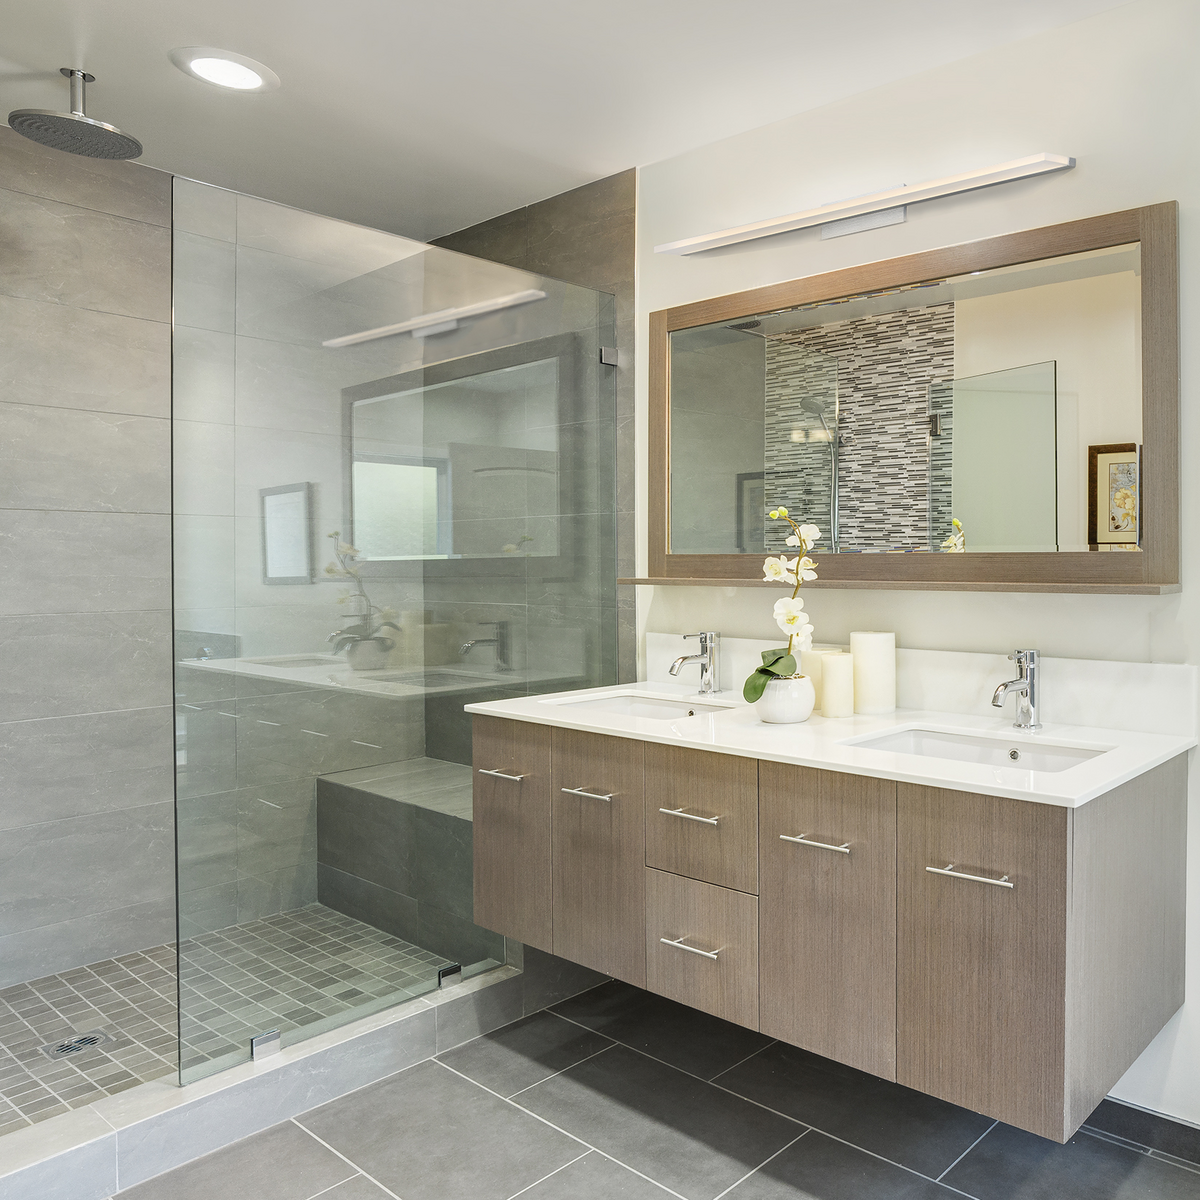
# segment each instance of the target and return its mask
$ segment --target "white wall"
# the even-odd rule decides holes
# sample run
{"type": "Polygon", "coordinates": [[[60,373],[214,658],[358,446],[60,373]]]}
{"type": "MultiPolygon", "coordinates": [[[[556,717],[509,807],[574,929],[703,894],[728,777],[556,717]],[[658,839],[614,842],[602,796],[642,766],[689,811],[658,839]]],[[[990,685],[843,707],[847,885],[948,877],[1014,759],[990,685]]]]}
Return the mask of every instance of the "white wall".
{"type": "MultiPolygon", "coordinates": [[[[648,313],[671,305],[922,250],[1161,201],[1178,200],[1181,208],[1183,593],[1159,597],[811,591],[807,602],[820,641],[844,641],[854,628],[896,629],[901,646],[996,652],[1030,644],[1054,656],[1200,663],[1200,554],[1192,548],[1200,511],[1200,426],[1193,409],[1200,377],[1194,334],[1200,282],[1198,118],[1200,114],[1200,73],[1195,70],[1195,46],[1200,43],[1200,7],[1191,0],[1140,0],[1094,18],[697,149],[639,172],[638,335],[645,346],[648,313]],[[907,224],[823,242],[812,229],[687,258],[653,254],[653,245],[907,182],[917,182],[1042,151],[1070,154],[1079,160],[1075,171],[911,207],[907,224]]],[[[1121,1099],[1200,1124],[1200,780],[1193,779],[1190,831],[1189,1002],[1113,1091],[1121,1099]]],[[[640,588],[641,629],[675,633],[715,627],[732,636],[772,637],[773,590],[640,588]]],[[[646,354],[638,354],[639,512],[645,514],[646,354]]],[[[638,570],[646,572],[644,516],[638,570]]]]}

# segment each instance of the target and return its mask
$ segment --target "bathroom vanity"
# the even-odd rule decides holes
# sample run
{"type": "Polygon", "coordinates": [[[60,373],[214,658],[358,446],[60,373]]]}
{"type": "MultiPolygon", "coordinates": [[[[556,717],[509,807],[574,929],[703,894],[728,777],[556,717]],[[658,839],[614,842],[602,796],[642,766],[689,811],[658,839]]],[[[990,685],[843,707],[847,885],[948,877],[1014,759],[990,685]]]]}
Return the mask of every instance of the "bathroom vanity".
{"type": "Polygon", "coordinates": [[[699,698],[682,685],[644,684],[470,705],[474,718],[475,922],[490,929],[762,1033],[1061,1142],[1069,1138],[1183,1002],[1187,737],[1055,725],[1036,735],[1015,732],[998,719],[915,711],[769,727],[739,700],[699,698]]]}

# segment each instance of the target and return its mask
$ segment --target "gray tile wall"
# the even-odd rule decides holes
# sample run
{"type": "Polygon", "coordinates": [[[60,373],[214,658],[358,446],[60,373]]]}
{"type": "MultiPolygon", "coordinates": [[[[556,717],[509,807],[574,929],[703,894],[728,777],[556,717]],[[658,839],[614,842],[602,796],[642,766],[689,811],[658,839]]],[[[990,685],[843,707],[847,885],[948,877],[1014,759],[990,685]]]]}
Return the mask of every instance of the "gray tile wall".
{"type": "MultiPolygon", "coordinates": [[[[616,302],[615,322],[619,357],[616,387],[616,553],[618,578],[635,574],[634,469],[634,285],[636,197],[636,171],[628,170],[440,238],[433,244],[613,294],[616,302]]],[[[636,679],[636,629],[633,586],[617,587],[618,633],[618,678],[623,681],[636,679]]]]}
{"type": "Polygon", "coordinates": [[[133,164],[95,161],[44,149],[0,128],[0,523],[0,986],[174,939],[171,680],[170,383],[171,176],[133,164]]]}

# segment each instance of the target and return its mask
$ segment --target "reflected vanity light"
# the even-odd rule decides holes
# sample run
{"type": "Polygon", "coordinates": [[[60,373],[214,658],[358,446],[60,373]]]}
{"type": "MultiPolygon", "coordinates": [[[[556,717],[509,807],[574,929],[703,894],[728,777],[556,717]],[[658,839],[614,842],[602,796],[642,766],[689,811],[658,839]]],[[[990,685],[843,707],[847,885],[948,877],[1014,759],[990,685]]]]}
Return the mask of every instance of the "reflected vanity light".
{"type": "Polygon", "coordinates": [[[424,337],[455,329],[461,320],[544,299],[547,293],[536,288],[522,291],[469,305],[437,311],[397,323],[323,341],[322,346],[326,348],[340,348],[407,332],[414,337],[424,337]]]}
{"type": "Polygon", "coordinates": [[[1020,159],[911,186],[903,186],[787,215],[658,245],[654,253],[686,255],[863,215],[922,201],[956,194],[1002,183],[1073,168],[1076,161],[1070,157],[1043,152],[1020,159]]]}

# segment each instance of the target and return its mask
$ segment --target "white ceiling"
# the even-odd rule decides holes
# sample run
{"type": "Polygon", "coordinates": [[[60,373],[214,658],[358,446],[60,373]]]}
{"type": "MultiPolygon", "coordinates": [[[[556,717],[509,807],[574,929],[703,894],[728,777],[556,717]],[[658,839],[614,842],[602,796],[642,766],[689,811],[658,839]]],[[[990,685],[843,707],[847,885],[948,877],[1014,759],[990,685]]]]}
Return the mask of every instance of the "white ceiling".
{"type": "Polygon", "coordinates": [[[17,107],[67,108],[62,66],[81,66],[98,77],[89,90],[89,114],[115,124],[143,141],[145,164],[424,240],[635,165],[651,163],[708,142],[1118,6],[1123,0],[758,0],[609,0],[601,5],[568,0],[89,0],[0,0],[0,116],[17,107]],[[261,60],[279,74],[283,86],[270,94],[234,94],[184,75],[167,60],[172,47],[214,45],[261,60]]]}

